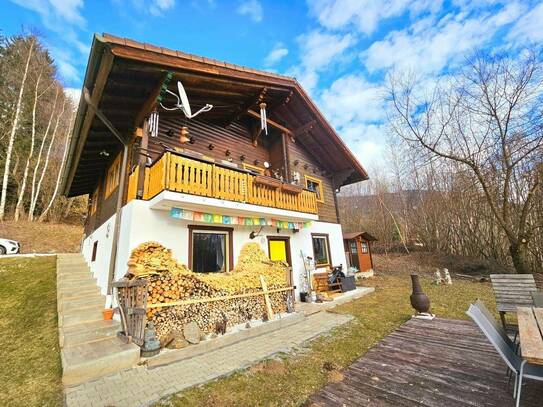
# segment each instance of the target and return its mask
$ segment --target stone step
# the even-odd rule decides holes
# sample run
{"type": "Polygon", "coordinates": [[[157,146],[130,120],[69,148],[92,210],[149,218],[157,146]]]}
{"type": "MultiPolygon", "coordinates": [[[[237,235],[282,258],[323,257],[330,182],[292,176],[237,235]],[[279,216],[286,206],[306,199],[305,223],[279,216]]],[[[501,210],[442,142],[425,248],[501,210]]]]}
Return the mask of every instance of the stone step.
{"type": "Polygon", "coordinates": [[[133,367],[138,363],[139,359],[140,350],[138,346],[134,344],[125,344],[115,337],[110,339],[63,348],[61,352],[61,356],[63,368],[63,376],[62,380],[64,385],[75,385],[113,373],[133,367]]]}
{"type": "Polygon", "coordinates": [[[78,289],[70,288],[57,288],[57,294],[59,298],[59,302],[64,302],[67,300],[71,300],[80,298],[84,298],[101,295],[99,287],[95,285],[94,287],[87,287],[78,289]]]}
{"type": "Polygon", "coordinates": [[[78,281],[95,280],[91,273],[89,272],[84,272],[86,273],[76,274],[72,274],[65,276],[57,276],[57,283],[61,283],[72,282],[78,281]]]}
{"type": "Polygon", "coordinates": [[[59,326],[63,327],[83,324],[85,323],[98,321],[103,320],[103,306],[98,306],[98,307],[76,310],[66,313],[62,313],[59,317],[59,326]]]}
{"type": "Polygon", "coordinates": [[[97,287],[96,280],[93,278],[88,278],[83,280],[61,281],[57,283],[57,287],[61,290],[68,289],[81,289],[86,288],[97,287]]]}
{"type": "Polygon", "coordinates": [[[57,265],[58,274],[62,274],[72,272],[81,271],[85,271],[89,272],[90,270],[87,264],[85,263],[80,263],[82,264],[70,265],[57,265]]]}
{"type": "Polygon", "coordinates": [[[63,331],[59,337],[60,347],[71,347],[83,344],[103,341],[116,337],[117,332],[121,330],[119,322],[115,321],[101,321],[78,325],[78,329],[70,331],[66,330],[61,330],[63,331]],[[98,323],[103,323],[99,325],[98,323]]]}
{"type": "Polygon", "coordinates": [[[97,296],[93,295],[93,296],[86,297],[70,300],[64,301],[59,303],[58,310],[62,313],[77,309],[81,309],[90,308],[98,306],[104,307],[106,299],[105,296],[97,296]]]}

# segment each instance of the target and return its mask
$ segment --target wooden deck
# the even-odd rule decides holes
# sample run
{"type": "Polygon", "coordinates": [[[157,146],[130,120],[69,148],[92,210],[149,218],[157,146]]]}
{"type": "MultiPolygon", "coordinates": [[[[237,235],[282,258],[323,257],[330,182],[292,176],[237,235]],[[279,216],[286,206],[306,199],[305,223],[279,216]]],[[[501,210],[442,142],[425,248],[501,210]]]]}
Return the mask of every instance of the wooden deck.
{"type": "MultiPolygon", "coordinates": [[[[372,406],[513,406],[512,388],[506,389],[506,366],[492,346],[472,322],[437,318],[432,321],[410,320],[385,338],[343,372],[344,377],[341,382],[328,384],[309,399],[306,406],[351,406],[355,405],[372,406]]],[[[521,406],[541,406],[543,397],[543,382],[527,380],[522,392],[521,406]]]]}

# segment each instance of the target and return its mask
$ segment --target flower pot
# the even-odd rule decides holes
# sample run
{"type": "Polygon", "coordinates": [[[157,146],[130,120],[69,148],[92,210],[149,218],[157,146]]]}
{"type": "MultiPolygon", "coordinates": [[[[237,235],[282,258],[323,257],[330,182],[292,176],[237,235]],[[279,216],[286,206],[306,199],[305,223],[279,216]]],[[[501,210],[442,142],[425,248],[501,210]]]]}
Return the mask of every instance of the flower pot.
{"type": "Polygon", "coordinates": [[[103,313],[103,319],[106,320],[112,320],[114,312],[115,311],[111,308],[107,308],[102,311],[103,313]]]}
{"type": "Polygon", "coordinates": [[[428,297],[422,290],[419,279],[419,275],[413,274],[411,275],[412,285],[412,293],[410,297],[411,306],[420,313],[427,313],[430,308],[430,301],[428,297]]]}

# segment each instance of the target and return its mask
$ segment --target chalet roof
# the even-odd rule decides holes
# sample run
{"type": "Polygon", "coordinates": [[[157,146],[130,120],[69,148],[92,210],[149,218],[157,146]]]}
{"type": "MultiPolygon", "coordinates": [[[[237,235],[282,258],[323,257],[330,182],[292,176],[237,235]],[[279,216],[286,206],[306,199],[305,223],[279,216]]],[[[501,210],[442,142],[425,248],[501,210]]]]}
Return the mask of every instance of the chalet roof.
{"type": "MultiPolygon", "coordinates": [[[[148,112],[148,103],[164,81],[166,73],[172,72],[175,79],[181,79],[194,105],[210,103],[220,107],[205,114],[207,120],[226,125],[238,119],[257,104],[258,98],[264,94],[269,118],[292,129],[292,136],[298,141],[313,155],[318,157],[324,168],[334,174],[334,182],[337,187],[368,179],[366,171],[331,126],[295,78],[236,65],[107,34],[101,35],[96,34],[93,40],[83,86],[88,89],[93,101],[122,135],[130,136],[148,112]]],[[[92,192],[108,161],[99,153],[105,150],[111,155],[121,149],[121,145],[81,98],[78,109],[65,172],[63,178],[63,191],[66,196],[75,196],[92,192]]]]}
{"type": "Polygon", "coordinates": [[[343,233],[343,239],[346,240],[351,240],[356,238],[359,237],[359,236],[368,241],[377,241],[377,238],[376,238],[367,232],[360,231],[362,232],[355,232],[343,233]]]}

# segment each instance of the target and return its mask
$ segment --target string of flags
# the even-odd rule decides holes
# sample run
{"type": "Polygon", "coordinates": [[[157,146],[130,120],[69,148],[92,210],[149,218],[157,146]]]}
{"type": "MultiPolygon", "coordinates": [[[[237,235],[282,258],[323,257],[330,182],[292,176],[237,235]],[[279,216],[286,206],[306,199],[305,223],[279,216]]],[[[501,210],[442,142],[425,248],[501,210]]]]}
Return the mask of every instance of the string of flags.
{"type": "Polygon", "coordinates": [[[206,213],[194,211],[173,207],[170,211],[170,216],[174,218],[208,223],[212,224],[233,225],[258,226],[270,226],[285,229],[299,229],[311,227],[311,221],[305,222],[295,222],[253,217],[231,216],[227,215],[206,213]]]}

